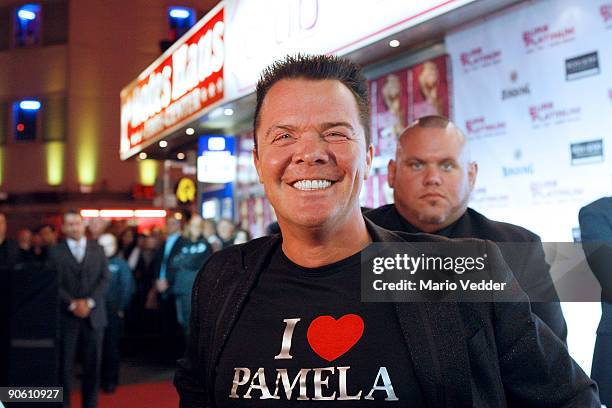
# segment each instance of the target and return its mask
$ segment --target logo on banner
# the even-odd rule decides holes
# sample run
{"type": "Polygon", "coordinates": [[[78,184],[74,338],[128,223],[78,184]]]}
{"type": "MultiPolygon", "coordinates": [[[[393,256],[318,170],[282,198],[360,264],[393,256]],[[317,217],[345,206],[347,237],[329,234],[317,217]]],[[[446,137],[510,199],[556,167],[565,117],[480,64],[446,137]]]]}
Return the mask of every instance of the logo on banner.
{"type": "Polygon", "coordinates": [[[564,187],[559,185],[559,181],[556,179],[551,179],[549,180],[539,181],[530,183],[530,188],[534,204],[542,205],[543,204],[550,204],[574,202],[581,202],[583,199],[584,189],[579,187],[564,187]]]}
{"type": "Polygon", "coordinates": [[[530,115],[533,128],[548,127],[546,126],[555,125],[576,121],[580,119],[581,113],[581,106],[576,106],[568,108],[557,108],[553,102],[548,102],[537,105],[529,106],[529,115],[530,115]]]}
{"type": "Polygon", "coordinates": [[[515,161],[521,164],[514,164],[510,166],[502,166],[502,173],[504,178],[523,175],[532,175],[534,172],[534,167],[533,163],[520,163],[523,157],[522,149],[516,149],[513,154],[515,161]]]}
{"type": "Polygon", "coordinates": [[[599,11],[602,18],[605,26],[608,30],[612,28],[612,3],[605,3],[600,6],[599,11]]]}
{"type": "Polygon", "coordinates": [[[489,121],[483,116],[471,119],[465,121],[465,128],[469,139],[481,139],[490,137],[499,136],[506,134],[506,122],[500,121],[489,121]]]}
{"type": "Polygon", "coordinates": [[[487,187],[478,187],[473,190],[470,200],[471,205],[479,206],[480,205],[485,206],[488,208],[502,208],[507,207],[510,199],[509,195],[506,193],[500,193],[496,194],[488,191],[487,187]]]}
{"type": "Polygon", "coordinates": [[[603,139],[570,144],[571,158],[571,164],[576,165],[587,164],[601,162],[604,160],[603,155],[603,139]]]}
{"type": "Polygon", "coordinates": [[[482,47],[478,47],[466,52],[462,52],[460,55],[461,64],[465,72],[475,71],[482,68],[495,65],[501,62],[502,50],[484,51],[482,47]]]}
{"type": "Polygon", "coordinates": [[[565,60],[566,72],[566,80],[569,81],[579,79],[590,76],[599,74],[600,71],[598,57],[598,52],[594,52],[567,59],[565,60]]]}
{"type": "MultiPolygon", "coordinates": [[[[520,84],[520,85],[508,88],[502,90],[502,94],[501,99],[504,100],[530,94],[530,87],[529,83],[520,84]]],[[[510,77],[511,82],[514,84],[518,81],[518,74],[516,71],[512,71],[510,77]]]]}
{"type": "Polygon", "coordinates": [[[552,47],[575,40],[575,27],[567,27],[557,30],[551,30],[547,24],[545,25],[539,26],[523,32],[522,39],[527,52],[530,53],[541,50],[547,47],[552,47]]]}

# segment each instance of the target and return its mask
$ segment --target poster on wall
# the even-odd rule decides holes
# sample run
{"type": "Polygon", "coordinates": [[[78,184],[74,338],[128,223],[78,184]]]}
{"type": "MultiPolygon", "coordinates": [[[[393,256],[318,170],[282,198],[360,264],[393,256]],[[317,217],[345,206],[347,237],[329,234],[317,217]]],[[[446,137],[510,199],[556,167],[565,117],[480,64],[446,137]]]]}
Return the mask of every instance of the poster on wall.
{"type": "Polygon", "coordinates": [[[608,50],[612,40],[612,23],[606,12],[609,1],[597,0],[557,0],[524,3],[502,13],[449,34],[446,39],[447,51],[450,55],[453,74],[453,119],[468,136],[472,158],[479,163],[479,174],[470,205],[489,217],[518,224],[533,230],[549,241],[573,241],[578,224],[577,215],[580,208],[600,197],[612,194],[612,167],[610,163],[612,138],[612,55],[608,50]]]}
{"type": "Polygon", "coordinates": [[[448,64],[448,56],[444,55],[424,62],[410,68],[408,72],[408,124],[423,116],[434,115],[450,116],[448,64]]]}
{"type": "Polygon", "coordinates": [[[392,157],[395,150],[396,141],[407,122],[407,116],[408,94],[407,89],[408,73],[409,69],[403,69],[385,75],[379,78],[370,81],[370,95],[372,95],[372,104],[371,108],[373,132],[372,136],[372,140],[375,150],[374,155],[380,157],[392,157]]]}

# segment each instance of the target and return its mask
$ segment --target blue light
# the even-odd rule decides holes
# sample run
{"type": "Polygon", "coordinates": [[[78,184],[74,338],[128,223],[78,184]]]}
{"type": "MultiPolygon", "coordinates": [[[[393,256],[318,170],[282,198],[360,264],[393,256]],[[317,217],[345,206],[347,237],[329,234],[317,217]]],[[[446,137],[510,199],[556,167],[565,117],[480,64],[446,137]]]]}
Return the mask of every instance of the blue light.
{"type": "Polygon", "coordinates": [[[41,104],[39,101],[35,100],[24,100],[19,103],[19,105],[20,109],[27,110],[38,110],[41,108],[41,104]]]}
{"type": "Polygon", "coordinates": [[[189,18],[191,14],[189,10],[182,8],[170,8],[169,13],[170,17],[178,19],[184,19],[189,18]]]}
{"type": "Polygon", "coordinates": [[[21,10],[18,10],[17,14],[20,19],[25,20],[31,21],[36,19],[36,14],[35,12],[23,9],[19,9],[21,10]]]}

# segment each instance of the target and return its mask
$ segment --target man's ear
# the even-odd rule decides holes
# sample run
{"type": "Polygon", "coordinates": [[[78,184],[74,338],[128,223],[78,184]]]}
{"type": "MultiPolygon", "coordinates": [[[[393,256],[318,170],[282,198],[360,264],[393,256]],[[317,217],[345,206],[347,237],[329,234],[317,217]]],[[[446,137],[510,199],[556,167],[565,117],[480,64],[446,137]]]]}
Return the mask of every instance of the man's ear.
{"type": "Polygon", "coordinates": [[[262,185],[263,184],[262,180],[262,176],[260,167],[260,163],[258,155],[258,152],[256,147],[254,147],[252,151],[254,163],[258,175],[259,181],[262,185]]]}
{"type": "Polygon", "coordinates": [[[370,144],[367,150],[366,155],[366,166],[364,176],[364,180],[367,180],[369,176],[371,169],[373,157],[373,146],[374,145],[370,144]]]}
{"type": "Polygon", "coordinates": [[[475,185],[477,176],[478,168],[478,164],[475,162],[471,162],[470,164],[469,162],[468,174],[468,178],[470,186],[470,189],[473,189],[475,185]]]}
{"type": "Polygon", "coordinates": [[[388,169],[387,180],[390,188],[394,188],[395,181],[396,163],[393,159],[390,159],[388,165],[388,169]]]}

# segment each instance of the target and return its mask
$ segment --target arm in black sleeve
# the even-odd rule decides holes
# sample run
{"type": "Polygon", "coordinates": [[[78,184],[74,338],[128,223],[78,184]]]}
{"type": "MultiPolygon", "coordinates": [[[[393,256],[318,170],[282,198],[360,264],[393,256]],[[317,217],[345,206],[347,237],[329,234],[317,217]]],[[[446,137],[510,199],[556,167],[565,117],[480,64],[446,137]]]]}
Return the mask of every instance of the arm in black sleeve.
{"type": "Polygon", "coordinates": [[[492,275],[498,281],[508,281],[509,290],[505,295],[505,301],[494,302],[493,306],[495,335],[503,384],[506,392],[509,406],[575,407],[601,408],[596,385],[570,356],[566,347],[540,319],[532,313],[529,301],[502,258],[499,248],[491,242],[487,242],[487,252],[492,275]]]}
{"type": "MultiPolygon", "coordinates": [[[[580,209],[579,218],[583,248],[590,268],[598,280],[602,287],[603,295],[604,299],[612,299],[612,274],[610,271],[610,265],[612,265],[612,216],[601,209],[596,209],[589,206],[580,209]]],[[[609,212],[612,213],[612,207],[609,212]]]]}
{"type": "Polygon", "coordinates": [[[541,242],[539,236],[534,236],[534,240],[526,244],[526,250],[524,274],[529,275],[529,279],[531,284],[528,288],[523,287],[532,301],[532,311],[549,326],[554,333],[566,344],[567,338],[567,327],[560,304],[558,295],[554,286],[550,273],[550,265],[546,262],[544,250],[541,242]]]}

